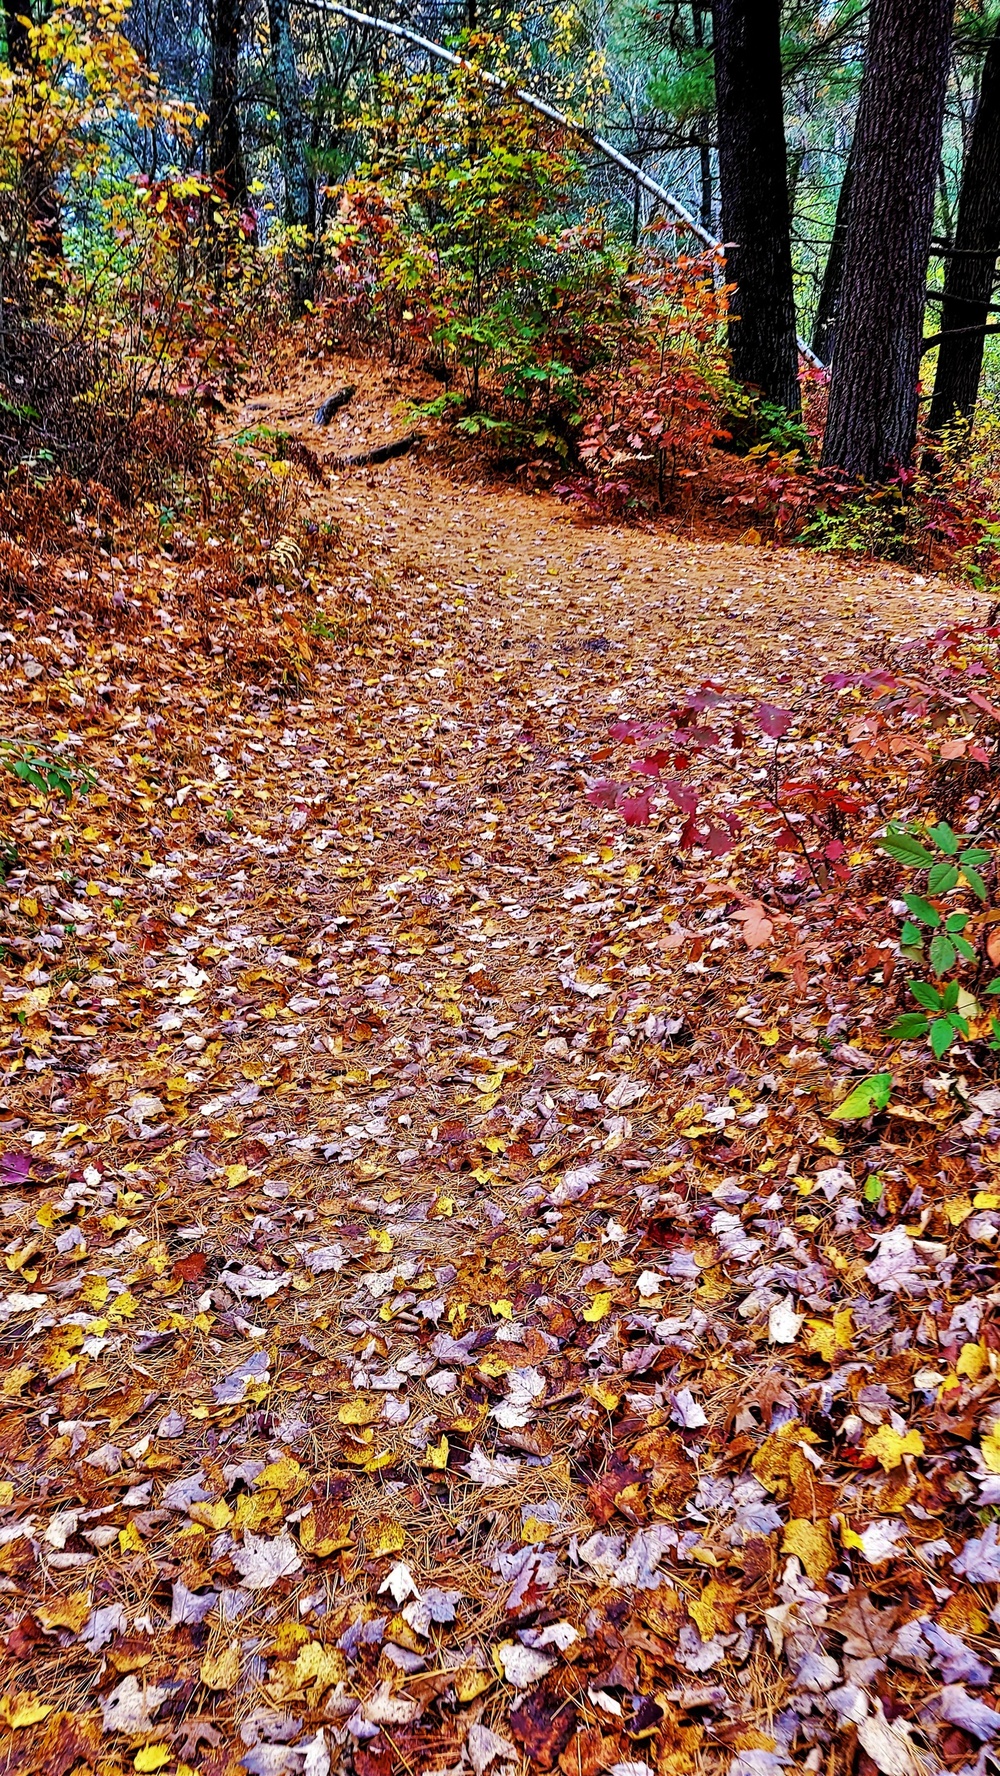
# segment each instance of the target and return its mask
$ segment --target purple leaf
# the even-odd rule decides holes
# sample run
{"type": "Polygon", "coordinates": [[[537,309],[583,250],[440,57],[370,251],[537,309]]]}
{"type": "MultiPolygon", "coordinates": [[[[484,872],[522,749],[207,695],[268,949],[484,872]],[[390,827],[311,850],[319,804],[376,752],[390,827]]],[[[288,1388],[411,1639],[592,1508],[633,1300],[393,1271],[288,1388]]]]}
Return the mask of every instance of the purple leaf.
{"type": "Polygon", "coordinates": [[[31,1165],[31,1155],[18,1151],[0,1153],[0,1186],[23,1186],[29,1180],[31,1165]]]}
{"type": "Polygon", "coordinates": [[[697,792],[690,786],[684,784],[679,780],[675,779],[664,782],[664,786],[675,805],[680,812],[689,817],[693,816],[697,809],[699,797],[697,792]]]}
{"type": "Polygon", "coordinates": [[[793,719],[791,712],[766,703],[761,705],[757,712],[756,719],[763,732],[771,738],[780,739],[790,727],[793,719]]]}
{"type": "Polygon", "coordinates": [[[585,799],[592,805],[600,808],[613,809],[617,807],[621,793],[620,786],[611,780],[600,780],[592,785],[585,793],[585,799]]]}

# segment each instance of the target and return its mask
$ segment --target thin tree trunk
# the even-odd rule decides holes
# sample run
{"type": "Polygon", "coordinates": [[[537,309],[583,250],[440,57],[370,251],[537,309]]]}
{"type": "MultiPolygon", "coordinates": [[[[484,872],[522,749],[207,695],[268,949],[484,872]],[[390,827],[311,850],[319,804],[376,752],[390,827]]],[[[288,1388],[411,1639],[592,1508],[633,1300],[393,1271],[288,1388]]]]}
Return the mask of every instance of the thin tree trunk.
{"type": "Polygon", "coordinates": [[[856,128],[857,145],[835,355],[822,460],[852,477],[877,481],[911,461],[916,437],[921,342],[936,181],[941,144],[954,0],[872,0],[864,71],[856,128]]]}
{"type": "Polygon", "coordinates": [[[291,31],[289,0],[267,0],[272,71],[279,122],[281,167],[284,187],[284,218],[287,226],[305,232],[305,246],[294,245],[288,254],[293,312],[300,313],[312,296],[314,280],[314,193],[306,162],[306,131],[291,31]]]}
{"type": "MultiPolygon", "coordinates": [[[[713,189],[711,151],[708,118],[700,120],[699,128],[704,133],[699,147],[700,198],[699,216],[703,228],[711,231],[713,220],[713,189]]],[[[700,0],[692,0],[692,29],[694,46],[700,50],[705,48],[704,10],[700,0]]]]}
{"type": "Polygon", "coordinates": [[[727,277],[738,286],[730,304],[730,343],[734,376],[793,413],[800,407],[780,57],[780,0],[714,0],[714,47],[719,146],[719,168],[723,239],[727,246],[727,277]]]}
{"type": "MultiPolygon", "coordinates": [[[[49,268],[40,281],[44,287],[49,287],[53,268],[61,265],[64,257],[61,208],[48,155],[36,156],[29,149],[21,154],[21,176],[23,181],[26,246],[38,251],[49,268]]],[[[30,0],[3,0],[8,65],[16,73],[30,74],[35,65],[28,22],[33,16],[30,0]]]]}
{"type": "Polygon", "coordinates": [[[1000,22],[988,46],[960,189],[953,254],[947,258],[940,329],[945,336],[940,344],[929,424],[937,432],[957,418],[971,420],[978,394],[987,321],[1000,242],[1000,22]]]}
{"type": "Polygon", "coordinates": [[[30,8],[26,0],[4,0],[4,18],[8,66],[12,69],[26,69],[30,64],[29,31],[24,19],[30,16],[30,8]]]}
{"type": "Polygon", "coordinates": [[[835,348],[837,322],[841,293],[855,157],[855,135],[850,148],[839,194],[833,232],[825,268],[812,336],[812,347],[818,358],[826,365],[832,365],[835,348]]]}
{"type": "Polygon", "coordinates": [[[244,213],[251,210],[238,107],[238,65],[241,34],[244,20],[242,0],[210,0],[208,8],[208,25],[212,48],[212,67],[207,136],[209,169],[211,177],[221,188],[228,202],[244,213]]]}

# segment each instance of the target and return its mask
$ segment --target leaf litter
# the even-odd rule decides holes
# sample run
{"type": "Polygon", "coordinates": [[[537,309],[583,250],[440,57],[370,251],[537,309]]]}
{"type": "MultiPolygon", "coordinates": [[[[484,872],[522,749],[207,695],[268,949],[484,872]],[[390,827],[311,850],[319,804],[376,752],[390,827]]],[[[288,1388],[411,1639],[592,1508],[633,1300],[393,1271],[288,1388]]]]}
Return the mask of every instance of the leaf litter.
{"type": "MultiPolygon", "coordinates": [[[[306,513],[340,527],[318,594],[324,622],[304,627],[316,581],[288,582],[275,628],[296,646],[253,683],[197,658],[168,563],[143,560],[166,646],[20,625],[4,682],[9,717],[27,737],[84,754],[96,790],[69,804],[18,790],[8,821],[21,864],[6,879],[3,1373],[0,1377],[0,1573],[7,1651],[5,1769],[234,1773],[559,1770],[566,1776],[731,1772],[981,1770],[1000,1736],[996,1673],[1000,1404],[997,1400],[1000,1095],[931,1077],[916,1104],[878,1085],[880,990],[865,942],[711,849],[692,862],[658,826],[631,825],[584,794],[596,736],[713,672],[758,702],[764,739],[784,739],[788,704],[815,673],[934,616],[940,590],[904,575],[644,532],[586,530],[543,496],[452,483],[431,449],[374,473],[299,489],[306,513]]],[[[324,390],[308,373],[256,406],[304,437],[324,390]]],[[[329,428],[385,433],[395,385],[362,368],[360,402],[329,428]]]]}

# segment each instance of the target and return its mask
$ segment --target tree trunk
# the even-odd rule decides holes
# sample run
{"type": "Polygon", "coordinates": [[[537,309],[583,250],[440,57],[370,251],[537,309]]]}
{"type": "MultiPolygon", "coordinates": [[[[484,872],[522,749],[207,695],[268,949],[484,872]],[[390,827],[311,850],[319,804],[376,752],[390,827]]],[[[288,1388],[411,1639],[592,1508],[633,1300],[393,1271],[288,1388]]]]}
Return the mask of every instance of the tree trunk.
{"type": "MultiPolygon", "coordinates": [[[[30,149],[20,154],[26,245],[29,252],[34,247],[48,268],[38,281],[43,292],[52,289],[53,267],[61,267],[64,256],[61,210],[49,155],[34,155],[30,149]]],[[[34,64],[28,21],[33,17],[30,0],[3,0],[8,65],[16,73],[31,74],[34,64]]]]}
{"type": "Polygon", "coordinates": [[[835,352],[836,332],[842,284],[855,156],[856,135],[851,144],[839,194],[833,233],[828,254],[812,335],[812,347],[818,358],[828,366],[832,365],[835,352]]]}
{"type": "Polygon", "coordinates": [[[864,71],[856,128],[856,151],[840,306],[840,317],[822,461],[854,478],[877,481],[911,461],[916,437],[921,342],[936,181],[940,152],[954,0],[872,0],[864,71]]]}
{"type": "Polygon", "coordinates": [[[727,278],[738,286],[730,302],[730,343],[734,377],[759,389],[765,398],[797,413],[800,404],[780,55],[780,0],[714,0],[714,54],[719,146],[719,175],[723,240],[727,246],[727,278]]]}
{"type": "Polygon", "coordinates": [[[251,210],[238,107],[238,61],[243,18],[242,0],[209,0],[207,16],[212,49],[211,85],[207,134],[209,172],[229,203],[244,213],[251,210]]]}
{"type": "Polygon", "coordinates": [[[937,432],[957,418],[970,421],[976,404],[996,260],[1000,245],[1000,22],[987,49],[968,149],[962,173],[953,253],[947,258],[940,329],[946,336],[940,344],[929,424],[937,432]]]}
{"type": "Polygon", "coordinates": [[[314,193],[306,162],[306,131],[291,32],[289,0],[267,0],[272,71],[279,122],[281,167],[284,187],[284,220],[289,227],[301,232],[299,242],[292,244],[288,256],[293,313],[299,314],[312,296],[314,281],[314,193]]]}
{"type": "MultiPolygon", "coordinates": [[[[704,229],[711,230],[713,222],[713,201],[711,147],[709,129],[709,118],[699,119],[698,128],[702,138],[699,144],[700,201],[699,218],[704,229]]],[[[700,0],[692,0],[692,20],[693,42],[696,49],[703,50],[705,46],[704,11],[700,0]]]]}

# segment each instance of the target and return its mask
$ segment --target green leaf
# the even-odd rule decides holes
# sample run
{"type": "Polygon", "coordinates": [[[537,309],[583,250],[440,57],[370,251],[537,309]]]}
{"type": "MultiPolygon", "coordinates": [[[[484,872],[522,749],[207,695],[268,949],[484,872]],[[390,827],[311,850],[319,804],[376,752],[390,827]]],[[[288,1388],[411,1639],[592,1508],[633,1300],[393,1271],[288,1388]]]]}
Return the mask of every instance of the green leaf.
{"type": "Polygon", "coordinates": [[[913,918],[933,929],[941,925],[941,914],[927,900],[916,894],[908,893],[903,896],[904,903],[913,918]]]}
{"type": "Polygon", "coordinates": [[[888,1040],[914,1040],[923,1036],[926,1032],[929,1020],[923,1013],[917,1012],[903,1014],[896,1020],[887,1033],[888,1040]]]}
{"type": "Polygon", "coordinates": [[[928,835],[943,853],[949,856],[953,856],[957,854],[959,847],[959,842],[950,826],[945,822],[940,822],[934,826],[928,829],[928,835]]]}
{"type": "Polygon", "coordinates": [[[946,1021],[959,1033],[965,1037],[969,1035],[969,1025],[967,1019],[963,1016],[956,1012],[948,1013],[946,1021]]]}
{"type": "Polygon", "coordinates": [[[955,934],[953,941],[956,949],[959,954],[969,961],[975,962],[976,958],[976,954],[974,948],[965,938],[955,934]]]}
{"type": "Polygon", "coordinates": [[[956,886],[959,878],[959,871],[952,863],[934,863],[928,873],[928,889],[930,893],[940,894],[948,892],[956,886]]]}
{"type": "Polygon", "coordinates": [[[980,847],[973,847],[962,851],[959,858],[959,863],[964,867],[969,865],[979,868],[987,866],[990,860],[990,852],[980,847]]]}
{"type": "Polygon", "coordinates": [[[946,1011],[953,1011],[957,1006],[959,999],[960,987],[958,982],[953,980],[945,986],[941,999],[941,1006],[946,1011]]]}
{"type": "Polygon", "coordinates": [[[912,981],[909,983],[911,992],[921,1006],[930,1011],[940,1010],[942,1004],[942,996],[930,983],[919,981],[912,981]]]}
{"type": "Polygon", "coordinates": [[[873,1174],[866,1180],[863,1190],[864,1201],[871,1203],[876,1203],[881,1199],[884,1187],[883,1182],[878,1174],[873,1174]]]}
{"type": "Polygon", "coordinates": [[[955,947],[951,940],[941,932],[936,932],[931,939],[929,949],[929,957],[931,966],[934,973],[939,976],[948,972],[954,965],[956,958],[956,952],[955,947]]]}
{"type": "Polygon", "coordinates": [[[916,947],[918,951],[922,949],[922,935],[918,927],[910,921],[905,921],[902,927],[900,937],[902,945],[916,947]]]}
{"type": "Polygon", "coordinates": [[[968,922],[969,915],[963,912],[955,912],[948,916],[945,923],[945,929],[949,935],[962,932],[968,922]]]}
{"type": "Polygon", "coordinates": [[[929,1040],[931,1048],[936,1058],[940,1060],[954,1041],[956,1032],[951,1023],[946,1019],[937,1019],[931,1023],[929,1031],[929,1040]]]}
{"type": "Polygon", "coordinates": [[[976,895],[979,900],[985,903],[987,896],[986,887],[978,871],[967,865],[963,865],[962,875],[967,884],[976,895]]]}
{"type": "Polygon", "coordinates": [[[879,843],[879,847],[885,851],[896,860],[911,867],[930,868],[935,862],[934,855],[912,834],[902,829],[890,827],[879,843]]]}
{"type": "Polygon", "coordinates": [[[984,994],[1000,994],[1000,977],[992,981],[984,990],[984,994]]]}
{"type": "Polygon", "coordinates": [[[846,1120],[863,1118],[886,1107],[890,1098],[894,1075],[890,1073],[880,1073],[860,1081],[843,1101],[829,1114],[832,1119],[846,1120]]]}

